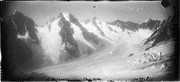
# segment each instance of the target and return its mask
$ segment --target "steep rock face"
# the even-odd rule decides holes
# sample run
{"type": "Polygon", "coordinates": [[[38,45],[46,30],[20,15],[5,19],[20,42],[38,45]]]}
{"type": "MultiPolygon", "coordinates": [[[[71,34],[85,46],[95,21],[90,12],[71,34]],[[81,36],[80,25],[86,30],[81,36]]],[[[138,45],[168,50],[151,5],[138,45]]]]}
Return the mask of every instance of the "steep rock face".
{"type": "Polygon", "coordinates": [[[69,14],[68,13],[67,18],[68,16],[67,21],[68,19],[71,25],[72,30],[73,29],[75,33],[74,32],[73,36],[75,39],[80,41],[84,43],[90,47],[94,49],[96,49],[86,38],[86,36],[84,34],[89,32],[85,29],[83,27],[79,22],[77,18],[76,18],[71,14],[69,14]]]}
{"type": "Polygon", "coordinates": [[[97,38],[111,42],[109,41],[111,40],[107,39],[107,35],[109,35],[109,33],[107,33],[107,31],[108,27],[107,29],[105,24],[104,26],[105,23],[100,21],[95,17],[91,18],[93,19],[89,19],[82,21],[81,20],[81,24],[84,28],[85,29],[93,36],[95,36],[93,35],[97,36],[97,38]]]}
{"type": "MultiPolygon", "coordinates": [[[[79,55],[78,45],[74,38],[72,37],[74,33],[73,28],[72,30],[70,23],[68,21],[67,22],[63,16],[62,18],[59,22],[59,26],[62,27],[62,28],[59,34],[60,34],[61,38],[62,38],[62,42],[65,43],[65,49],[68,53],[69,56],[73,58],[74,57],[78,57],[79,55]]],[[[62,13],[61,14],[62,16],[62,13]]]]}
{"type": "Polygon", "coordinates": [[[36,66],[43,63],[43,58],[41,55],[35,56],[38,54],[34,52],[33,52],[32,48],[40,43],[39,42],[39,41],[36,34],[35,24],[33,20],[25,16],[21,13],[16,11],[16,12],[7,18],[2,21],[2,29],[3,29],[2,33],[2,37],[3,41],[2,40],[3,47],[2,45],[2,50],[3,64],[2,62],[3,75],[4,77],[11,78],[11,76],[16,76],[14,75],[17,70],[26,69],[36,66]],[[36,57],[36,59],[33,58],[36,57]]]}
{"type": "Polygon", "coordinates": [[[153,30],[157,29],[160,25],[161,21],[157,20],[148,19],[147,21],[139,25],[140,28],[153,30]]]}
{"type": "Polygon", "coordinates": [[[148,48],[146,49],[148,49],[154,46],[163,41],[166,41],[171,39],[175,39],[176,38],[175,35],[177,35],[175,31],[176,28],[177,30],[176,25],[176,23],[173,23],[173,20],[176,19],[170,16],[168,19],[162,21],[162,23],[161,23],[159,28],[155,30],[153,34],[148,38],[144,44],[145,45],[149,43],[151,43],[150,47],[148,48]]]}
{"type": "Polygon", "coordinates": [[[64,13],[60,13],[58,17],[55,17],[45,25],[43,27],[39,27],[37,28],[38,32],[38,37],[40,41],[41,46],[43,50],[43,54],[45,55],[45,61],[51,63],[56,64],[68,61],[72,59],[78,58],[81,56],[85,57],[103,48],[106,44],[103,40],[98,38],[97,36],[92,33],[88,32],[88,30],[82,26],[76,18],[71,14],[64,13]]]}
{"type": "Polygon", "coordinates": [[[97,24],[96,19],[98,18],[94,17],[92,20],[92,22],[94,25],[99,31],[102,36],[105,36],[104,32],[103,32],[97,24]]]}
{"type": "Polygon", "coordinates": [[[71,27],[71,25],[69,21],[65,19],[64,15],[61,13],[60,12],[59,16],[54,18],[45,25],[43,27],[39,27],[37,28],[38,32],[38,36],[40,41],[40,43],[42,47],[44,56],[45,56],[45,61],[52,64],[57,64],[61,62],[65,62],[66,61],[73,58],[77,58],[79,55],[78,45],[76,41],[73,37],[74,31],[71,27]]]}
{"type": "Polygon", "coordinates": [[[78,22],[77,18],[75,18],[71,13],[70,16],[70,22],[71,22],[78,26],[82,31],[83,36],[86,40],[92,44],[94,44],[92,45],[98,48],[96,49],[103,47],[101,46],[105,46],[107,44],[101,40],[103,39],[98,38],[95,34],[94,34],[90,32],[84,27],[83,27],[79,21],[78,22]]]}
{"type": "Polygon", "coordinates": [[[38,38],[37,38],[35,26],[36,26],[33,20],[32,19],[25,16],[21,13],[17,11],[15,11],[14,14],[9,17],[9,18],[5,19],[5,21],[9,22],[7,21],[11,21],[12,22],[16,31],[16,33],[14,33],[18,36],[17,37],[22,39],[29,38],[29,40],[31,40],[33,42],[38,43],[38,38]],[[28,36],[23,38],[23,36],[26,36],[27,34],[28,36]]]}

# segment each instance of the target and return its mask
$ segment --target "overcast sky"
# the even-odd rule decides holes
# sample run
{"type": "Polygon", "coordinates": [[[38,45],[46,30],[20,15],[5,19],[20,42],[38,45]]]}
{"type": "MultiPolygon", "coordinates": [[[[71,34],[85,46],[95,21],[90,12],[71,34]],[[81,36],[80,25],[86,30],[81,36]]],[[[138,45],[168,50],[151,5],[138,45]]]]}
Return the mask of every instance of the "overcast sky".
{"type": "Polygon", "coordinates": [[[162,20],[166,18],[170,13],[170,9],[166,9],[161,6],[161,2],[159,1],[147,1],[141,2],[139,1],[133,2],[128,1],[112,2],[105,1],[97,2],[88,1],[90,2],[85,1],[83,2],[79,2],[75,1],[73,2],[51,1],[53,2],[46,1],[40,2],[42,1],[28,1],[30,2],[24,1],[26,2],[18,1],[20,2],[15,2],[7,8],[11,13],[13,10],[17,10],[21,12],[25,15],[33,19],[37,25],[43,25],[51,19],[49,18],[56,16],[61,12],[65,12],[73,14],[73,15],[81,21],[87,19],[94,17],[96,17],[101,21],[114,21],[118,19],[124,21],[132,21],[137,23],[141,23],[148,19],[149,18],[153,19],[162,20]],[[93,6],[96,6],[94,9],[93,6]]]}

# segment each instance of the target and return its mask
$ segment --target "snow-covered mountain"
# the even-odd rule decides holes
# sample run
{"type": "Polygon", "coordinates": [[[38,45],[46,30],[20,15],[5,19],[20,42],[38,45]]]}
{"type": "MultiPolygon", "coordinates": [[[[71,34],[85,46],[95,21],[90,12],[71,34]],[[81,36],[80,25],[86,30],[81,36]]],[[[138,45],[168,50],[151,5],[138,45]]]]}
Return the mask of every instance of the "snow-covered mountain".
{"type": "Polygon", "coordinates": [[[122,28],[123,32],[126,28],[126,30],[136,31],[140,29],[147,29],[151,30],[155,29],[159,26],[161,21],[157,20],[153,20],[150,18],[146,20],[146,21],[141,24],[140,24],[133,22],[129,21],[125,22],[120,20],[112,21],[114,22],[109,22],[109,24],[118,26],[118,27],[122,28]]]}
{"type": "Polygon", "coordinates": [[[8,76],[8,78],[12,76],[13,77],[15,73],[15,71],[22,69],[28,69],[32,67],[36,67],[41,64],[43,63],[43,57],[41,48],[37,34],[36,35],[37,31],[35,28],[36,25],[32,19],[28,17],[17,11],[16,11],[6,19],[3,19],[1,29],[3,30],[1,35],[3,40],[2,43],[3,45],[1,49],[2,49],[2,62],[3,60],[2,67],[3,71],[9,71],[3,73],[3,76],[8,76]]]}
{"type": "Polygon", "coordinates": [[[177,32],[173,32],[177,29],[175,26],[172,26],[176,24],[173,23],[174,19],[177,19],[175,18],[174,18],[170,16],[169,17],[169,18],[162,21],[157,29],[155,29],[152,35],[148,38],[147,39],[144,44],[144,45],[148,45],[150,46],[146,49],[148,49],[157,45],[158,43],[170,40],[174,41],[172,40],[178,38],[174,36],[178,34],[172,34],[177,32]]]}
{"type": "Polygon", "coordinates": [[[37,27],[39,39],[40,39],[42,47],[45,52],[44,53],[48,59],[52,60],[54,64],[55,63],[59,63],[62,60],[86,55],[94,53],[97,50],[101,49],[101,46],[105,46],[106,44],[103,40],[99,38],[95,35],[87,31],[72,14],[62,13],[60,13],[58,17],[56,17],[46,25],[42,27],[37,27]]]}
{"type": "MultiPolygon", "coordinates": [[[[74,59],[79,58],[86,57],[92,54],[95,54],[100,51],[106,48],[110,44],[105,40],[100,38],[83,27],[79,21],[71,14],[64,13],[60,13],[59,16],[52,18],[46,25],[42,26],[37,26],[32,19],[22,14],[21,12],[15,11],[14,13],[2,21],[2,37],[4,41],[1,43],[6,46],[2,46],[2,53],[6,55],[7,56],[2,56],[7,60],[3,60],[6,64],[5,69],[6,69],[11,72],[14,72],[14,70],[19,69],[28,69],[36,67],[43,65],[56,64],[65,62],[74,59]],[[14,68],[8,67],[6,66],[14,66],[14,68]]],[[[11,75],[6,74],[10,77],[11,75]]]]}
{"type": "Polygon", "coordinates": [[[152,19],[144,23],[140,24],[128,21],[129,22],[126,22],[118,20],[111,22],[107,22],[99,21],[95,16],[94,18],[85,20],[80,23],[91,32],[98,36],[100,38],[102,38],[108,40],[110,42],[115,43],[113,42],[118,42],[119,40],[123,40],[128,42],[129,43],[130,41],[130,44],[137,44],[144,39],[148,38],[153,32],[154,30],[152,29],[156,29],[159,25],[159,22],[161,21],[153,20],[152,19]]]}
{"type": "Polygon", "coordinates": [[[2,53],[6,55],[3,61],[9,66],[14,66],[14,68],[8,67],[4,67],[8,70],[12,72],[17,69],[23,69],[40,66],[40,65],[55,64],[62,63],[76,59],[90,56],[99,52],[105,49],[112,44],[115,44],[120,41],[124,41],[130,45],[134,44],[138,44],[147,39],[146,43],[151,40],[155,34],[151,35],[152,33],[157,31],[161,28],[159,24],[164,25],[165,22],[160,23],[160,21],[154,20],[149,20],[141,24],[139,24],[132,22],[124,22],[119,20],[111,22],[106,22],[100,21],[95,17],[91,19],[88,19],[84,21],[79,21],[76,17],[71,14],[65,13],[61,13],[57,16],[53,18],[44,25],[42,26],[37,26],[34,21],[30,18],[22,14],[21,12],[15,11],[14,13],[2,21],[2,34],[4,42],[2,42],[3,46],[2,47],[2,53]],[[152,36],[149,38],[147,37],[152,36]]]}

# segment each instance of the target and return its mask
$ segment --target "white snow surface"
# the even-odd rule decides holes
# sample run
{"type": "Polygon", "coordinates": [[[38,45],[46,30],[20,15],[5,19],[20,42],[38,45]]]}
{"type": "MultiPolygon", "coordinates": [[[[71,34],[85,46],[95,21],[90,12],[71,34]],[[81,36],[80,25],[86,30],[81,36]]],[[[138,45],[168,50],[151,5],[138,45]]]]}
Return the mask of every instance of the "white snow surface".
{"type": "MultiPolygon", "coordinates": [[[[146,78],[147,76],[152,78],[158,76],[165,75],[165,69],[167,68],[165,64],[159,62],[162,61],[161,56],[166,56],[167,54],[171,54],[173,51],[173,42],[168,42],[156,47],[154,47],[147,51],[145,51],[140,47],[140,43],[144,40],[148,38],[153,32],[147,29],[139,29],[139,30],[135,32],[128,30],[123,31],[120,27],[109,25],[107,23],[99,21],[96,19],[97,24],[100,28],[105,34],[105,36],[101,35],[99,30],[92,24],[92,20],[91,22],[86,24],[82,22],[81,23],[83,26],[85,28],[90,32],[94,33],[96,35],[100,38],[104,39],[110,42],[111,44],[107,49],[103,50],[98,53],[94,54],[91,56],[87,57],[71,62],[68,63],[55,65],[42,68],[35,70],[33,70],[33,72],[42,73],[46,74],[52,77],[59,78],[82,78],[86,77],[87,78],[100,78],[104,80],[115,79],[130,79],[137,78],[141,77],[146,78]],[[108,27],[109,27],[115,31],[111,31],[108,27]],[[162,55],[160,55],[160,52],[162,52],[162,55]],[[152,64],[154,63],[158,64],[156,65],[152,64]]],[[[57,63],[59,59],[59,56],[63,54],[59,51],[64,49],[64,44],[61,44],[61,38],[58,33],[61,29],[62,28],[58,26],[58,21],[61,19],[58,19],[49,25],[51,25],[51,30],[50,32],[47,26],[40,28],[38,28],[38,36],[41,40],[41,43],[46,55],[50,57],[53,61],[53,62],[57,63]]],[[[73,35],[74,39],[79,40],[83,42],[89,46],[93,48],[93,45],[92,45],[82,37],[82,32],[79,28],[79,27],[72,23],[69,24],[71,24],[71,28],[73,28],[75,33],[73,35]]],[[[66,20],[70,20],[68,18],[69,14],[62,14],[64,15],[66,20]]]]}
{"type": "Polygon", "coordinates": [[[45,55],[51,59],[54,64],[58,63],[59,61],[60,54],[61,55],[63,54],[59,51],[62,50],[63,50],[65,46],[64,45],[63,43],[62,45],[62,40],[59,34],[60,31],[62,27],[59,27],[58,23],[60,19],[56,19],[55,21],[54,19],[54,22],[48,25],[52,25],[51,26],[50,30],[51,29],[50,31],[47,24],[47,26],[37,28],[38,32],[38,34],[41,44],[42,48],[44,52],[44,56],[45,55]]]}
{"type": "Polygon", "coordinates": [[[71,29],[72,27],[74,31],[73,38],[82,42],[94,49],[96,49],[93,45],[86,40],[84,38],[82,34],[82,30],[80,29],[81,28],[76,25],[72,23],[71,24],[69,17],[70,14],[64,12],[62,13],[65,19],[69,22],[70,22],[70,23],[71,25],[71,29]]]}
{"type": "Polygon", "coordinates": [[[84,38],[82,34],[82,32],[80,28],[76,25],[72,23],[71,24],[71,28],[73,28],[74,32],[73,36],[74,38],[75,39],[80,41],[84,43],[94,49],[97,49],[95,47],[86,40],[84,38]]]}
{"type": "Polygon", "coordinates": [[[151,30],[147,29],[139,29],[139,30],[135,32],[125,29],[125,31],[124,31],[119,27],[118,27],[115,25],[110,25],[105,22],[102,22],[96,19],[97,20],[95,20],[97,24],[102,31],[105,35],[105,37],[101,35],[99,30],[94,26],[96,25],[93,25],[92,20],[88,23],[86,24],[82,22],[82,24],[86,29],[87,27],[88,31],[93,33],[99,37],[107,40],[108,41],[113,42],[111,41],[115,42],[118,42],[119,40],[123,40],[127,41],[130,45],[133,44],[138,44],[143,40],[149,37],[153,32],[151,30]],[[112,31],[108,28],[110,28],[114,31],[112,31]]]}
{"type": "MultiPolygon", "coordinates": [[[[115,80],[122,79],[127,80],[141,77],[144,78],[148,77],[153,78],[158,75],[161,76],[165,75],[165,69],[168,67],[164,64],[158,63],[160,61],[159,58],[160,58],[159,53],[153,53],[152,51],[142,52],[141,51],[137,52],[138,48],[132,45],[127,45],[127,43],[123,41],[121,41],[115,45],[112,45],[108,48],[99,53],[92,56],[75,61],[70,63],[57,65],[56,66],[52,66],[36,70],[34,72],[40,73],[44,73],[52,77],[59,78],[75,78],[73,77],[80,78],[85,78],[83,77],[90,78],[100,78],[103,80],[115,80]],[[131,53],[133,53],[135,54],[129,57],[127,56],[131,53]],[[153,63],[157,63],[157,65],[153,65],[153,63]],[[112,54],[109,54],[109,52],[112,52],[112,54]],[[123,49],[122,47],[123,45],[123,49]]],[[[169,46],[165,44],[164,46],[167,47],[169,46]]],[[[161,52],[161,51],[162,50],[158,51],[161,52]]],[[[165,55],[167,54],[162,54],[165,55]]]]}
{"type": "Polygon", "coordinates": [[[64,17],[67,21],[69,21],[69,14],[64,12],[62,13],[64,17]]]}
{"type": "MultiPolygon", "coordinates": [[[[142,40],[148,37],[149,37],[152,32],[148,30],[141,29],[136,32],[132,32],[128,30],[122,31],[123,30],[119,27],[106,24],[108,23],[102,22],[96,19],[97,20],[95,20],[100,29],[102,30],[105,35],[106,36],[102,36],[100,33],[100,32],[95,25],[92,24],[92,19],[89,24],[81,23],[88,31],[93,33],[98,36],[98,37],[103,39],[109,41],[109,42],[114,44],[115,43],[120,41],[118,40],[122,40],[129,44],[130,45],[137,44],[142,40]],[[112,32],[109,28],[113,29],[113,31],[112,32]],[[129,31],[129,35],[128,33],[129,31]]],[[[43,48],[44,52],[45,55],[51,59],[54,63],[58,63],[59,62],[59,58],[63,53],[60,51],[63,50],[65,45],[61,43],[61,38],[59,35],[59,33],[62,27],[61,28],[58,24],[58,21],[62,19],[61,18],[57,18],[55,19],[46,25],[45,26],[36,28],[38,31],[38,36],[40,40],[42,48],[43,48]],[[48,29],[49,25],[51,26],[50,30],[48,29]]],[[[94,49],[96,48],[90,43],[86,40],[84,38],[82,34],[82,32],[80,28],[76,25],[70,22],[71,26],[72,29],[73,27],[74,32],[73,37],[74,39],[80,41],[84,43],[90,47],[94,49]]],[[[69,21],[69,14],[65,13],[62,13],[66,20],[69,21]]],[[[18,34],[18,38],[23,38],[27,39],[28,35],[28,33],[27,32],[25,36],[19,36],[18,34]]]]}
{"type": "Polygon", "coordinates": [[[86,23],[81,23],[83,26],[84,27],[90,32],[94,33],[96,35],[100,38],[103,38],[103,36],[101,35],[99,30],[91,23],[85,24],[86,23]]]}
{"type": "MultiPolygon", "coordinates": [[[[60,34],[59,36],[59,31],[60,33],[62,26],[61,28],[58,24],[61,19],[62,18],[54,18],[54,20],[48,23],[42,27],[34,27],[36,28],[38,32],[37,33],[38,37],[40,40],[41,45],[44,52],[44,54],[47,58],[51,58],[49,59],[55,64],[59,63],[60,59],[59,59],[61,55],[65,54],[64,53],[63,51],[65,47],[65,46],[64,42],[62,45],[62,40],[60,34]],[[50,26],[50,30],[49,28],[50,26]]],[[[69,14],[65,13],[63,13],[63,15],[68,22],[69,22],[71,26],[70,26],[74,31],[73,38],[76,40],[80,41],[84,43],[90,47],[94,49],[96,49],[93,45],[86,40],[84,38],[82,34],[81,28],[76,25],[70,22],[69,21],[69,14]]],[[[17,36],[20,38],[25,38],[25,36],[17,36]]]]}

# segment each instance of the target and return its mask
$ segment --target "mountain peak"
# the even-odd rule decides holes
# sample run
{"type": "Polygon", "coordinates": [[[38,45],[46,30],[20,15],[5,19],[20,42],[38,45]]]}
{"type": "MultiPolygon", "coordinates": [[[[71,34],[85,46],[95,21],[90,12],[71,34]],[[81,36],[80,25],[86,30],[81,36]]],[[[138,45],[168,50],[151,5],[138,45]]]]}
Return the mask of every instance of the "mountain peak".
{"type": "Polygon", "coordinates": [[[120,23],[124,23],[125,22],[120,20],[116,20],[112,22],[109,23],[115,25],[116,25],[120,23]]]}
{"type": "Polygon", "coordinates": [[[68,21],[69,21],[70,14],[64,12],[60,12],[58,16],[51,17],[50,20],[45,24],[48,24],[52,22],[57,19],[62,18],[63,18],[68,21]]]}
{"type": "Polygon", "coordinates": [[[144,21],[146,22],[153,21],[151,20],[153,19],[149,18],[146,20],[144,21]]]}
{"type": "Polygon", "coordinates": [[[77,19],[74,17],[75,16],[69,13],[63,12],[59,14],[59,17],[63,17],[68,21],[72,21],[72,19],[77,19]]]}
{"type": "Polygon", "coordinates": [[[15,10],[14,11],[12,15],[15,16],[24,16],[24,14],[19,11],[15,10]]]}
{"type": "Polygon", "coordinates": [[[123,22],[125,21],[117,20],[115,21],[113,22],[123,22]]]}
{"type": "Polygon", "coordinates": [[[81,22],[84,22],[86,24],[90,22],[92,20],[90,19],[86,19],[81,22]]]}
{"type": "Polygon", "coordinates": [[[68,21],[69,21],[70,14],[66,13],[67,12],[62,12],[63,17],[68,21]]]}
{"type": "Polygon", "coordinates": [[[97,20],[97,17],[93,17],[92,20],[97,20]]]}

